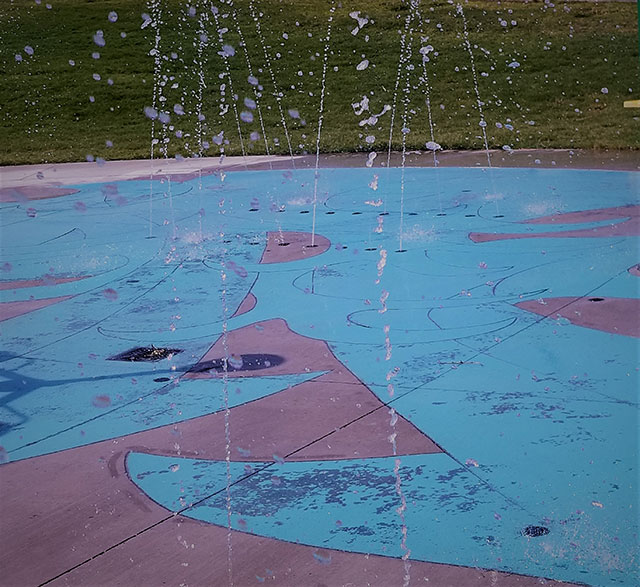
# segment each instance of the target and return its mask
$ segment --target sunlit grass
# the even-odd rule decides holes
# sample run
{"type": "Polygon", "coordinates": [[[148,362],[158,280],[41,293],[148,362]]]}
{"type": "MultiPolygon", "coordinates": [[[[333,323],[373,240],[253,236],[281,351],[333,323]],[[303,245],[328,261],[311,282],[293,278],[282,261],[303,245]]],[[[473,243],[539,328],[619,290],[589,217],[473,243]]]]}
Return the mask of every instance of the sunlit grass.
{"type": "MultiPolygon", "coordinates": [[[[485,147],[471,64],[473,57],[489,147],[523,148],[640,148],[639,112],[621,108],[624,100],[638,97],[638,56],[635,5],[623,3],[558,3],[555,7],[541,2],[464,2],[463,7],[472,54],[464,44],[463,18],[455,3],[422,2],[420,16],[412,19],[405,46],[412,52],[401,72],[396,104],[393,149],[401,148],[403,126],[410,130],[405,136],[407,149],[422,149],[431,138],[420,47],[433,46],[426,64],[435,140],[445,148],[476,149],[485,147]]],[[[5,164],[84,160],[88,156],[115,159],[150,157],[152,123],[142,111],[153,103],[153,27],[143,25],[142,13],[152,11],[140,0],[56,0],[50,9],[31,0],[0,3],[0,162],[5,164]],[[98,47],[92,39],[97,30],[104,31],[105,47],[98,47]],[[119,14],[116,23],[107,18],[112,10],[119,14]],[[35,49],[32,57],[24,50],[27,44],[35,49]]],[[[155,122],[155,157],[196,154],[240,154],[241,148],[233,106],[221,116],[221,108],[232,105],[231,84],[238,113],[248,110],[243,99],[258,99],[270,153],[289,153],[270,73],[247,0],[234,3],[253,71],[262,86],[257,97],[248,81],[248,69],[235,22],[228,4],[217,3],[224,42],[236,48],[229,62],[231,77],[223,76],[225,68],[213,15],[202,25],[199,12],[190,17],[187,3],[163,0],[160,30],[161,75],[167,79],[155,98],[166,97],[162,109],[171,115],[171,127],[155,122]],[[202,112],[207,119],[198,123],[198,38],[201,25],[208,37],[202,51],[202,112]],[[212,138],[223,131],[225,144],[217,146],[212,138]],[[185,116],[173,112],[174,103],[184,105],[185,116]],[[223,83],[225,103],[220,101],[223,83]]],[[[409,9],[401,0],[343,0],[332,21],[321,151],[387,150],[392,112],[385,113],[374,127],[358,123],[393,103],[402,33],[409,9]],[[356,34],[351,34],[358,22],[348,14],[357,10],[370,21],[356,34]],[[353,106],[367,95],[370,109],[357,116],[353,106]],[[355,67],[366,57],[370,66],[359,72],[355,67]]],[[[331,3],[327,0],[256,0],[260,27],[266,43],[294,153],[315,152],[318,123],[324,44],[331,3]]],[[[239,122],[245,150],[253,155],[266,152],[257,110],[252,123],[239,122]]],[[[193,1],[194,8],[210,5],[193,1]]]]}

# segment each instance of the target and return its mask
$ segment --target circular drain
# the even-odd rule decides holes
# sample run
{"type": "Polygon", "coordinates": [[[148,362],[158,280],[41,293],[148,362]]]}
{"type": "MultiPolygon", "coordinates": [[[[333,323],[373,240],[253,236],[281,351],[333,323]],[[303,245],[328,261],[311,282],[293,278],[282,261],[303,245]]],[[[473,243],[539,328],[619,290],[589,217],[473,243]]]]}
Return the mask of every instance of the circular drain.
{"type": "Polygon", "coordinates": [[[590,300],[588,301],[593,302],[599,302],[604,301],[604,298],[598,297],[593,297],[588,299],[590,300]]]}
{"type": "Polygon", "coordinates": [[[522,534],[528,537],[538,537],[543,536],[549,534],[550,530],[546,527],[542,526],[531,525],[523,528],[522,534]]]}

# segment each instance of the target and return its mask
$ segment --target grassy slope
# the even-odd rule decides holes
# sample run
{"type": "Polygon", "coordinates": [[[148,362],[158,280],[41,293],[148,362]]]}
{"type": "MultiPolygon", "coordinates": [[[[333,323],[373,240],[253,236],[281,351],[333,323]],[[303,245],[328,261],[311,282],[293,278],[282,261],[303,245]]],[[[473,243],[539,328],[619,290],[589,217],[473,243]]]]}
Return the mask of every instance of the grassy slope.
{"type": "MultiPolygon", "coordinates": [[[[52,0],[52,10],[28,0],[14,0],[0,4],[0,164],[84,160],[87,155],[108,159],[149,157],[152,122],[142,112],[153,100],[152,26],[141,29],[141,14],[151,9],[141,0],[52,0]],[[97,48],[91,37],[103,29],[107,46],[97,48]],[[116,24],[107,19],[110,10],[119,13],[116,24]],[[31,58],[24,51],[25,44],[36,50],[31,58]]],[[[463,3],[491,147],[640,148],[640,124],[637,111],[622,109],[622,101],[638,96],[638,55],[635,5],[612,3],[570,3],[549,7],[540,2],[471,2],[463,3]]],[[[385,104],[392,104],[400,46],[400,33],[409,9],[399,0],[343,0],[332,23],[324,123],[321,146],[322,151],[370,150],[364,136],[374,136],[373,149],[386,150],[391,116],[385,113],[376,127],[360,127],[351,104],[369,96],[371,112],[380,112],[385,104]],[[358,9],[373,20],[356,35],[350,34],[356,23],[348,14],[358,9]],[[367,70],[355,70],[364,55],[371,62],[367,70]]],[[[414,20],[408,86],[402,70],[393,147],[400,148],[402,122],[407,96],[407,147],[421,149],[430,137],[419,47],[431,44],[437,54],[427,64],[436,141],[446,148],[483,148],[483,143],[469,54],[463,42],[463,20],[454,3],[423,1],[420,20],[414,20]]],[[[255,0],[262,15],[259,20],[271,58],[295,152],[315,152],[324,44],[330,0],[255,0]],[[290,117],[288,109],[300,111],[300,119],[290,117]]],[[[156,137],[168,137],[167,156],[199,152],[197,51],[198,17],[189,17],[185,2],[162,0],[161,71],[167,82],[158,95],[166,97],[165,108],[171,115],[172,130],[156,123],[156,137]],[[175,103],[184,104],[185,116],[173,114],[175,103]]],[[[224,129],[228,155],[241,152],[233,108],[220,117],[220,83],[226,83],[225,97],[230,104],[229,80],[218,77],[225,70],[213,16],[207,26],[208,44],[204,49],[202,111],[206,117],[201,138],[211,143],[207,155],[220,152],[210,138],[224,129]]],[[[271,152],[288,152],[269,73],[255,25],[248,10],[249,0],[236,0],[237,12],[254,72],[264,86],[259,99],[271,152]]],[[[255,98],[236,27],[227,6],[216,2],[221,11],[220,26],[229,28],[223,39],[237,50],[229,62],[238,111],[246,110],[244,97],[255,98]]],[[[250,132],[261,132],[257,114],[252,123],[239,122],[248,153],[264,153],[264,142],[250,140],[250,132]]]]}

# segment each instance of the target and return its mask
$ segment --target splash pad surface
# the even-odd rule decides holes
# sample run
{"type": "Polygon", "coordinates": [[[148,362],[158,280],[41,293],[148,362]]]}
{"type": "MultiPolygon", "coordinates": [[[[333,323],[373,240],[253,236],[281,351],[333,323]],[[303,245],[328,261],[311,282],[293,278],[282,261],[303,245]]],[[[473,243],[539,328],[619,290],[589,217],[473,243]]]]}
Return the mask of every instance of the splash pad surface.
{"type": "Polygon", "coordinates": [[[638,173],[555,169],[376,169],[320,169],[316,188],[313,169],[216,172],[212,174],[59,185],[46,199],[32,200],[36,191],[5,190],[2,208],[2,421],[3,567],[13,584],[78,584],[153,583],[160,578],[191,584],[361,584],[400,585],[407,580],[442,585],[536,585],[539,578],[593,585],[637,585],[637,497],[638,177],[638,173]]]}

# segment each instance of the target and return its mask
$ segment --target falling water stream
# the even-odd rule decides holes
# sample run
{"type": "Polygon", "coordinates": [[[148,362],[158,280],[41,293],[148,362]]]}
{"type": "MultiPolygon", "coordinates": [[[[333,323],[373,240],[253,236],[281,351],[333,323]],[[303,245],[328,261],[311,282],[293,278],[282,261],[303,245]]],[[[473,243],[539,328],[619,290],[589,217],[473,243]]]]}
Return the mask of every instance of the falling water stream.
{"type": "Polygon", "coordinates": [[[483,142],[486,155],[490,181],[492,186],[492,196],[494,200],[496,209],[496,215],[499,215],[499,209],[498,198],[496,192],[491,159],[486,129],[487,123],[484,116],[483,107],[484,102],[481,100],[473,50],[470,42],[467,21],[462,4],[456,4],[456,13],[462,17],[463,26],[464,44],[469,54],[474,89],[476,97],[476,103],[480,118],[479,125],[482,130],[483,142]]]}
{"type": "Polygon", "coordinates": [[[329,52],[331,36],[331,30],[335,8],[335,2],[332,0],[332,3],[328,20],[323,57],[321,89],[317,136],[316,143],[316,154],[314,180],[313,207],[312,219],[311,246],[315,247],[315,233],[317,202],[317,196],[319,173],[320,145],[322,128],[324,117],[324,105],[326,86],[326,82],[327,64],[329,52]]]}
{"type": "MultiPolygon", "coordinates": [[[[153,87],[152,108],[155,113],[158,103],[158,92],[161,70],[161,59],[160,50],[161,34],[160,29],[162,14],[161,0],[150,0],[149,4],[151,15],[151,25],[154,31],[154,47],[152,51],[154,60],[153,79],[153,87]]],[[[151,121],[150,171],[149,198],[149,231],[148,238],[153,238],[153,193],[154,163],[154,153],[157,140],[155,136],[155,116],[151,121]]]]}
{"type": "Polygon", "coordinates": [[[292,168],[295,169],[295,160],[293,155],[293,151],[285,117],[282,106],[282,95],[278,86],[265,40],[262,31],[260,23],[260,18],[256,12],[254,0],[249,0],[248,6],[251,16],[254,21],[264,56],[266,65],[268,69],[273,87],[273,93],[278,109],[280,115],[281,123],[287,142],[292,168]]]}

